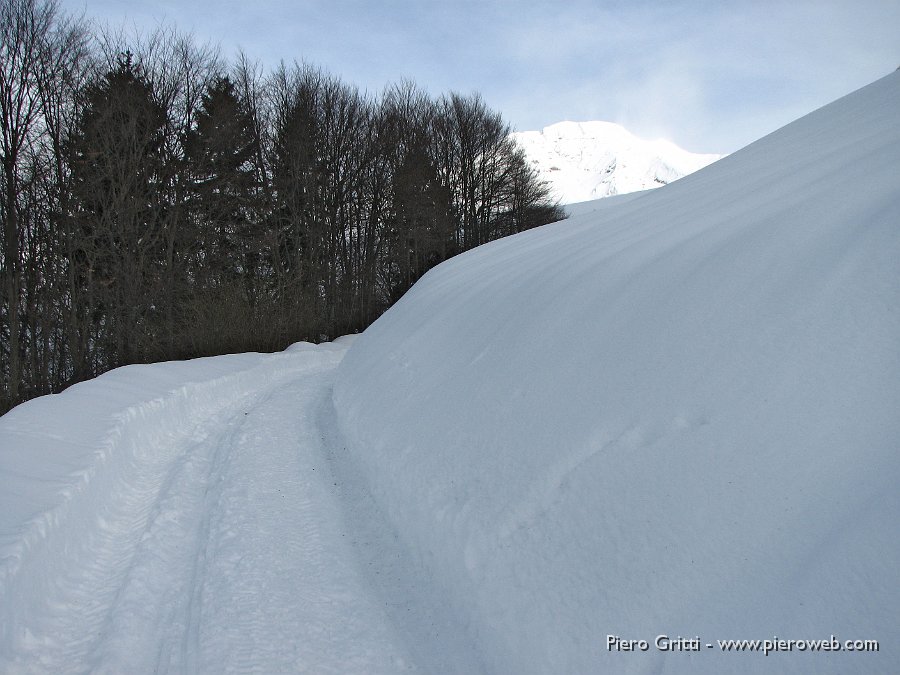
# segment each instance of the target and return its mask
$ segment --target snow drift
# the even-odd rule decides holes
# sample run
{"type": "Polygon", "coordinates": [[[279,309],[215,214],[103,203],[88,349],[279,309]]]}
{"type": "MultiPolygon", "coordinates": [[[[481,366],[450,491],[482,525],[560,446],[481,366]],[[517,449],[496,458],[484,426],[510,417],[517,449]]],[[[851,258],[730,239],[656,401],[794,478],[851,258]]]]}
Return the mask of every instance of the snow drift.
{"type": "Polygon", "coordinates": [[[900,451],[900,117],[900,73],[896,73],[801,119],[698,173],[620,204],[480,247],[434,269],[356,341],[339,367],[333,398],[342,434],[397,533],[428,571],[494,672],[888,672],[900,664],[896,635],[900,634],[900,451]],[[879,639],[879,652],[723,652],[717,639],[879,639]],[[699,638],[701,651],[661,651],[653,644],[657,636],[699,638]],[[607,636],[649,641],[646,652],[609,649],[607,636]]]}

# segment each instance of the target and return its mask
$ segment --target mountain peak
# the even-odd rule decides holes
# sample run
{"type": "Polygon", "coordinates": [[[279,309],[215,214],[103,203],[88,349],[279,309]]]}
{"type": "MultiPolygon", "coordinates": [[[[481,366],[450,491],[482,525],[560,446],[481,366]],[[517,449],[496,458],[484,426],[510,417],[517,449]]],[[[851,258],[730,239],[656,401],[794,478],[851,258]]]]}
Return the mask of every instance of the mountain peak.
{"type": "Polygon", "coordinates": [[[540,131],[515,132],[512,136],[523,149],[532,165],[552,188],[553,194],[561,203],[572,203],[659,187],[695,171],[719,159],[723,155],[691,153],[664,139],[648,140],[636,136],[619,124],[603,121],[588,121],[582,122],[564,121],[545,127],[540,131]]]}

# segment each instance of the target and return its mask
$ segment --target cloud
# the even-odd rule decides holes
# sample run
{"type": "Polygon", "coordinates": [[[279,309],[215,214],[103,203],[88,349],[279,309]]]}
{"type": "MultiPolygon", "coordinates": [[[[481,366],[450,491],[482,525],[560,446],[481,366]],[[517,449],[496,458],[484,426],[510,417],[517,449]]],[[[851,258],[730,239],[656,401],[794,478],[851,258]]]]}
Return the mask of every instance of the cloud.
{"type": "Polygon", "coordinates": [[[900,66],[900,3],[890,0],[795,0],[736,0],[729,2],[698,0],[571,0],[567,2],[507,0],[480,1],[364,0],[303,1],[141,2],[134,0],[63,0],[64,6],[118,22],[125,17],[150,25],[164,17],[201,39],[222,43],[224,55],[232,55],[238,46],[271,68],[279,61],[307,60],[370,92],[378,92],[387,84],[408,77],[434,94],[455,90],[466,93],[477,91],[519,129],[535,129],[566,119],[619,121],[641,135],[664,136],[694,151],[728,152],[900,66]]]}

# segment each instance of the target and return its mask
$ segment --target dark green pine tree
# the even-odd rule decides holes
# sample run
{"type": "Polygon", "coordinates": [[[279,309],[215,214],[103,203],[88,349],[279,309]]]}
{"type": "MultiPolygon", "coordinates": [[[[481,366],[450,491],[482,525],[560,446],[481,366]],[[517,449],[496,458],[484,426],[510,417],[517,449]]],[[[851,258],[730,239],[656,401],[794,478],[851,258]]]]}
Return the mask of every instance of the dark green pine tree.
{"type": "Polygon", "coordinates": [[[434,164],[428,155],[423,140],[412,144],[405,154],[395,173],[393,183],[393,207],[392,248],[396,274],[391,285],[391,302],[395,302],[427,271],[451,255],[452,245],[453,222],[450,213],[450,191],[440,183],[434,164]]]}
{"type": "MultiPolygon", "coordinates": [[[[77,327],[93,344],[91,372],[147,359],[154,339],[155,313],[160,312],[160,280],[164,263],[162,221],[165,166],[163,141],[167,113],[157,100],[151,86],[129,52],[122,55],[116,68],[85,89],[83,110],[66,145],[72,174],[71,233],[74,242],[72,299],[82,307],[76,314],[83,325],[77,327]]],[[[83,363],[75,364],[76,372],[88,366],[83,363]]]]}
{"type": "Polygon", "coordinates": [[[216,78],[205,93],[195,126],[185,141],[185,154],[192,180],[190,203],[191,220],[195,231],[195,259],[201,283],[212,286],[242,284],[248,302],[253,303],[256,294],[255,287],[259,264],[260,212],[257,181],[253,161],[257,153],[257,142],[252,117],[237,96],[234,86],[228,76],[216,78]]]}

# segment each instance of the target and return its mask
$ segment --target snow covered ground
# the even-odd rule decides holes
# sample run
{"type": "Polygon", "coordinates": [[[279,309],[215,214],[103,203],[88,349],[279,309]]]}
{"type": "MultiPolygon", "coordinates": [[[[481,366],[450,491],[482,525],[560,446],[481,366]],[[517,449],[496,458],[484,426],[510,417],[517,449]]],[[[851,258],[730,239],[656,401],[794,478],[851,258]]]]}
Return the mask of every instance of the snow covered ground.
{"type": "Polygon", "coordinates": [[[97,379],[19,406],[0,420],[0,673],[223,673],[232,672],[387,673],[412,671],[422,649],[445,656],[433,664],[461,672],[470,668],[471,650],[455,639],[454,626],[421,588],[403,550],[383,527],[363,488],[335,454],[336,442],[328,442],[331,377],[350,340],[328,345],[297,345],[280,355],[250,354],[119,369],[97,379]]]}
{"type": "Polygon", "coordinates": [[[721,155],[691,153],[666,140],[650,140],[637,137],[618,124],[600,121],[584,122],[562,122],[546,127],[540,131],[517,132],[512,134],[542,178],[552,189],[554,197],[564,204],[569,204],[660,187],[700,169],[721,158],[721,155]]]}
{"type": "Polygon", "coordinates": [[[318,346],[299,344],[278,355],[247,354],[125,368],[18,407],[0,419],[0,673],[150,673],[154,672],[465,673],[886,673],[900,670],[900,414],[900,118],[900,73],[895,73],[682,180],[660,189],[572,208],[573,218],[481,247],[435,268],[361,337],[318,346]],[[822,651],[784,640],[832,640],[878,640],[878,652],[822,651]],[[769,639],[778,651],[723,651],[718,640],[769,639]]]}

